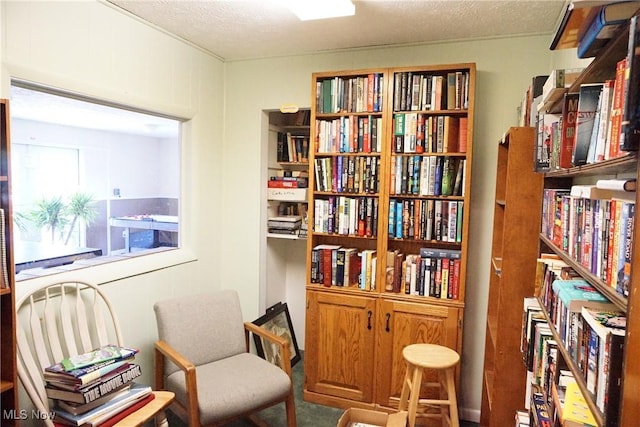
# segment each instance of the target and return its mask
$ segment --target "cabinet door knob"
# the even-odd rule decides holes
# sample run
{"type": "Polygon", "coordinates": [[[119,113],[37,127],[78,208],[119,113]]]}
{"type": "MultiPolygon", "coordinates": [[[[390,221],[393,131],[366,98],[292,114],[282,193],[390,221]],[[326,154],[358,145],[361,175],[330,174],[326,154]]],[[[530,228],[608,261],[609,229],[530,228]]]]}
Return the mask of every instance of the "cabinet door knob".
{"type": "Polygon", "coordinates": [[[385,328],[386,332],[390,332],[390,313],[386,313],[386,326],[385,328]]]}
{"type": "Polygon", "coordinates": [[[367,314],[368,316],[368,320],[367,329],[370,330],[372,329],[371,322],[372,315],[372,311],[370,309],[367,314]]]}

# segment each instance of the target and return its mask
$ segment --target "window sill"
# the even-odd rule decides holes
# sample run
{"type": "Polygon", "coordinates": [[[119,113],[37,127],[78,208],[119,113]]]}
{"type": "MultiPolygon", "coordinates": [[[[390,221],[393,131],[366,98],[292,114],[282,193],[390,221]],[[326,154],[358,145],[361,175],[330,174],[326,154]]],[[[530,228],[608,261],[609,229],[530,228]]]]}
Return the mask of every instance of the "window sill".
{"type": "Polygon", "coordinates": [[[16,275],[16,283],[18,287],[22,284],[35,284],[44,281],[51,281],[55,275],[55,281],[76,280],[82,280],[99,284],[111,282],[198,260],[191,251],[182,248],[160,247],[156,248],[117,255],[98,257],[76,261],[70,264],[55,267],[26,269],[16,275]]]}

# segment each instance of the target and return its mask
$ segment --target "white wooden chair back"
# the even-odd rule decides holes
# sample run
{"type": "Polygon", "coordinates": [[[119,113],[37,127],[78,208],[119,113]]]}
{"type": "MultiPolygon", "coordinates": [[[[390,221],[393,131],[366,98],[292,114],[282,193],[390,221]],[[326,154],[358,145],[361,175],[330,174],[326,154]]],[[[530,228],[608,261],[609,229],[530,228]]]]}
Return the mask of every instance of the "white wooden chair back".
{"type": "MultiPolygon", "coordinates": [[[[44,386],[43,372],[45,368],[59,362],[64,358],[87,352],[102,345],[111,344],[123,345],[121,333],[115,312],[107,297],[97,286],[83,282],[63,282],[65,283],[46,284],[35,289],[20,298],[16,303],[17,321],[18,375],[35,408],[43,414],[51,413],[44,386]]],[[[52,420],[46,420],[45,425],[50,426],[54,425],[52,420]]]]}

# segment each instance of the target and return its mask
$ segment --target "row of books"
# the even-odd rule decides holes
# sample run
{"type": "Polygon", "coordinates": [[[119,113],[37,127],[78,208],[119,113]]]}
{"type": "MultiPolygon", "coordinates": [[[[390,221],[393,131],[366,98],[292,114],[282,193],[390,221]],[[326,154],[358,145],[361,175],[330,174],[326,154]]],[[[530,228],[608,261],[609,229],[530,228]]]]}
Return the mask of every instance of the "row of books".
{"type": "Polygon", "coordinates": [[[558,344],[553,338],[550,329],[540,314],[535,298],[525,298],[525,313],[530,314],[528,326],[530,334],[526,349],[530,363],[527,367],[528,383],[528,391],[525,402],[529,405],[529,424],[533,426],[582,426],[583,424],[575,424],[571,422],[578,417],[582,418],[588,415],[593,420],[591,426],[596,425],[591,412],[586,406],[586,402],[565,362],[559,353],[558,344]],[[582,408],[574,408],[570,399],[575,392],[581,398],[582,408]],[[569,388],[570,398],[569,403],[566,402],[568,384],[574,384],[569,388]],[[582,409],[579,414],[577,409],[582,409]]]}
{"type": "Polygon", "coordinates": [[[538,115],[536,164],[537,170],[554,170],[594,163],[619,157],[634,149],[623,136],[622,119],[625,86],[626,58],[618,62],[615,80],[607,80],[601,83],[581,84],[579,92],[568,92],[564,96],[562,114],[542,113],[538,115]]]}
{"type": "Polygon", "coordinates": [[[138,364],[133,363],[138,350],[114,345],[107,345],[89,352],[67,358],[44,369],[45,390],[47,397],[53,401],[56,423],[74,426],[107,427],[111,426],[132,412],[145,405],[154,398],[150,387],[136,383],[136,379],[142,375],[141,368],[138,364]]]}
{"type": "MultiPolygon", "coordinates": [[[[397,250],[387,251],[384,290],[388,292],[448,299],[457,299],[459,295],[460,265],[460,251],[431,248],[421,248],[420,254],[403,254],[397,250]]],[[[362,290],[371,291],[376,289],[377,251],[373,249],[360,249],[327,244],[319,244],[312,249],[310,282],[328,287],[332,286],[357,287],[362,290]]]]}
{"type": "Polygon", "coordinates": [[[447,156],[438,156],[400,155],[392,158],[390,176],[391,184],[389,193],[399,195],[444,196],[462,196],[464,189],[464,176],[466,159],[447,156]]]}
{"type": "Polygon", "coordinates": [[[378,197],[362,197],[331,196],[324,198],[314,198],[314,231],[317,233],[338,234],[347,236],[373,237],[377,236],[379,201],[378,197]]]}
{"type": "Polygon", "coordinates": [[[327,287],[333,286],[356,287],[370,290],[375,288],[375,273],[371,274],[375,269],[375,250],[361,250],[354,248],[348,248],[337,245],[321,244],[316,246],[312,249],[310,266],[311,272],[310,277],[311,283],[321,284],[327,287]],[[372,275],[374,280],[372,285],[372,275]]]}
{"type": "Polygon", "coordinates": [[[467,117],[443,116],[438,116],[416,113],[396,113],[393,117],[393,143],[392,148],[395,153],[423,153],[427,152],[438,153],[466,152],[466,140],[467,134],[466,129],[468,121],[467,117]]]}
{"type": "Polygon", "coordinates": [[[4,288],[9,287],[9,283],[7,264],[6,239],[5,228],[5,210],[0,207],[0,288],[4,288]]]}
{"type": "Polygon", "coordinates": [[[316,112],[322,114],[361,112],[381,112],[383,107],[384,81],[382,73],[370,73],[366,75],[354,77],[335,77],[317,81],[316,90],[316,112]]]}
{"type": "Polygon", "coordinates": [[[382,131],[382,117],[378,116],[355,116],[351,115],[329,120],[316,120],[315,124],[316,138],[314,145],[315,153],[373,153],[380,152],[383,140],[382,131]]]}
{"type": "MultiPolygon", "coordinates": [[[[604,417],[604,426],[613,427],[618,425],[622,365],[624,350],[624,339],[626,319],[621,312],[595,309],[582,304],[575,315],[576,357],[571,356],[572,362],[586,387],[586,391],[594,401],[604,417]]],[[[527,339],[525,347],[528,373],[531,389],[540,389],[543,403],[548,407],[551,420],[561,416],[565,425],[584,425],[582,424],[571,424],[565,421],[592,423],[587,425],[596,425],[593,414],[583,401],[578,407],[574,401],[567,407],[567,393],[583,393],[575,386],[569,388],[568,384],[575,382],[574,374],[567,367],[567,361],[563,360],[558,348],[559,343],[555,339],[551,330],[554,326],[547,323],[538,306],[525,300],[526,335],[527,339]]]]}
{"type": "MultiPolygon", "coordinates": [[[[632,13],[627,16],[611,24],[602,25],[602,16],[596,16],[593,22],[598,31],[608,31],[620,25],[629,25],[628,54],[616,63],[615,78],[594,83],[580,85],[579,91],[565,94],[561,114],[541,114],[538,123],[538,140],[536,156],[537,167],[541,170],[553,170],[559,168],[566,168],[615,158],[625,155],[627,151],[638,151],[640,136],[640,54],[637,47],[640,43],[640,19],[632,13]]],[[[631,10],[637,10],[638,2],[624,2],[620,4],[606,6],[598,12],[606,15],[608,7],[626,7],[625,15],[631,10]]],[[[607,33],[605,38],[589,38],[589,48],[594,44],[608,42],[612,34],[607,33]]]]}
{"type": "Polygon", "coordinates": [[[385,291],[410,295],[425,296],[444,299],[459,299],[459,289],[461,254],[459,250],[424,247],[420,249],[420,254],[403,254],[398,250],[388,251],[387,255],[385,275],[385,291]]]}
{"type": "Polygon", "coordinates": [[[566,263],[556,257],[550,256],[538,260],[539,282],[539,298],[525,298],[523,317],[523,342],[521,348],[533,382],[541,386],[548,394],[551,387],[557,383],[557,371],[552,369],[550,374],[547,368],[547,358],[557,355],[547,353],[557,351],[557,344],[567,349],[568,356],[575,367],[576,373],[580,374],[593,400],[604,415],[606,426],[616,426],[619,409],[620,387],[626,319],[625,314],[583,279],[578,276],[566,263]],[[550,323],[540,310],[542,305],[550,323]],[[555,338],[551,332],[552,328],[555,332],[555,338]]]}
{"type": "Polygon", "coordinates": [[[277,135],[276,158],[277,162],[288,162],[307,163],[309,155],[309,136],[293,135],[289,132],[278,132],[277,135]]]}
{"type": "Polygon", "coordinates": [[[315,176],[316,190],[326,192],[372,194],[378,193],[379,189],[380,157],[364,156],[344,156],[340,155],[327,158],[323,157],[315,159],[315,176]]]}
{"type": "Polygon", "coordinates": [[[267,221],[268,233],[279,234],[298,235],[302,224],[302,217],[298,215],[289,215],[285,216],[269,217],[267,221]]]}
{"type": "Polygon", "coordinates": [[[299,177],[277,176],[271,176],[267,184],[268,188],[308,188],[308,177],[299,177]]]}
{"type": "Polygon", "coordinates": [[[394,90],[393,107],[394,111],[414,111],[467,109],[469,96],[469,73],[464,71],[450,72],[445,75],[433,75],[408,71],[406,72],[395,72],[394,77],[394,90]]]}
{"type": "Polygon", "coordinates": [[[632,242],[635,219],[635,192],[614,192],[603,190],[591,185],[574,186],[570,189],[544,189],[543,201],[542,233],[573,259],[621,295],[628,296],[631,273],[632,242]]]}
{"type": "Polygon", "coordinates": [[[388,235],[390,239],[433,240],[444,242],[458,243],[462,241],[463,216],[464,202],[451,200],[415,199],[391,199],[389,210],[388,235]]]}

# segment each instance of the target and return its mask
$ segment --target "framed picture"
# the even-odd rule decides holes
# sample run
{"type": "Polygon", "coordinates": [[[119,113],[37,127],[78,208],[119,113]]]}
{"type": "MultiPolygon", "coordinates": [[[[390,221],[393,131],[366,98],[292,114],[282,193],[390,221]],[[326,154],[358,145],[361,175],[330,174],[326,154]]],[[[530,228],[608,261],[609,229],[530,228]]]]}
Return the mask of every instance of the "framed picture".
{"type": "MultiPolygon", "coordinates": [[[[290,316],[287,305],[287,303],[280,302],[268,308],[264,315],[252,322],[253,323],[264,328],[277,335],[285,338],[289,341],[291,356],[291,366],[293,366],[301,359],[290,316]]],[[[266,342],[260,337],[254,334],[254,339],[258,356],[278,365],[281,357],[278,347],[270,343],[266,342]]]]}

